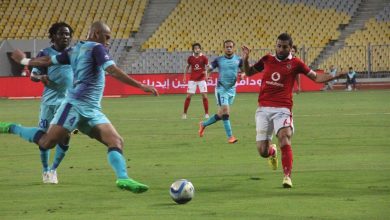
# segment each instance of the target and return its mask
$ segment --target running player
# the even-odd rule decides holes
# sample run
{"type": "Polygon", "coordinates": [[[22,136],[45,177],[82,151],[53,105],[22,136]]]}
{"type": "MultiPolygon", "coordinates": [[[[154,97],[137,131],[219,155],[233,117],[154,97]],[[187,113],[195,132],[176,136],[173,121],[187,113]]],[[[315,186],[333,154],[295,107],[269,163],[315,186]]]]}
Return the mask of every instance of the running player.
{"type": "Polygon", "coordinates": [[[22,51],[16,50],[12,53],[12,57],[15,61],[24,65],[41,66],[47,66],[59,64],[71,64],[74,74],[74,80],[73,87],[68,90],[68,94],[57,111],[53,119],[47,132],[37,127],[29,128],[13,123],[0,123],[0,133],[9,133],[16,134],[28,141],[33,142],[46,149],[50,149],[57,144],[63,142],[68,136],[69,132],[77,128],[82,132],[99,141],[108,147],[108,160],[117,177],[116,184],[119,188],[128,190],[138,194],[147,191],[149,187],[130,178],[127,173],[126,161],[122,154],[123,148],[123,140],[109,120],[101,111],[101,102],[105,81],[105,71],[122,82],[131,86],[139,88],[144,91],[158,95],[158,91],[154,87],[142,84],[127,75],[124,71],[117,67],[115,63],[111,58],[106,48],[109,44],[109,40],[111,37],[111,29],[104,23],[99,21],[93,23],[90,28],[87,41],[81,41],[73,47],[58,55],[54,56],[45,56],[33,59],[27,59],[22,51]]]}
{"type": "MultiPolygon", "coordinates": [[[[47,132],[49,125],[62,101],[65,99],[67,89],[71,87],[73,80],[73,72],[70,65],[53,65],[49,67],[33,67],[31,78],[34,81],[42,81],[45,85],[41,100],[39,122],[39,126],[43,131],[47,132]]],[[[67,24],[63,22],[55,23],[49,28],[49,37],[51,40],[52,46],[46,48],[40,51],[37,57],[46,56],[53,56],[65,51],[66,48],[69,47],[73,33],[73,29],[67,24]]],[[[43,183],[50,183],[57,184],[58,181],[56,169],[60,164],[65,155],[65,154],[69,147],[70,135],[62,142],[57,144],[56,147],[55,156],[51,167],[48,165],[50,153],[50,149],[46,149],[42,147],[39,147],[41,161],[43,169],[42,179],[43,177],[43,183]]]]}
{"type": "Polygon", "coordinates": [[[268,147],[274,132],[277,136],[282,155],[281,157],[284,175],[282,185],[286,188],[292,188],[291,174],[292,170],[293,156],[291,145],[291,140],[294,130],[292,115],[292,109],[293,103],[292,98],[294,81],[298,74],[304,74],[316,83],[322,83],[336,79],[345,74],[338,74],[334,77],[328,74],[318,74],[305,65],[301,60],[291,55],[291,49],[293,45],[292,38],[286,32],[278,36],[276,44],[276,55],[264,55],[254,66],[249,66],[249,60],[250,49],[243,45],[242,50],[243,69],[248,77],[260,72],[264,73],[258,100],[258,106],[255,117],[256,121],[256,143],[259,154],[265,158],[273,158],[277,161],[275,148],[268,147]]]}
{"type": "Polygon", "coordinates": [[[191,73],[190,78],[188,82],[187,95],[184,104],[184,112],[181,119],[187,119],[187,111],[189,107],[191,100],[191,96],[195,94],[198,86],[199,90],[202,95],[203,105],[205,113],[205,118],[209,118],[208,111],[207,85],[206,80],[206,68],[208,65],[208,58],[201,53],[201,45],[198,43],[194,43],[192,47],[193,54],[188,57],[187,61],[188,65],[186,67],[183,78],[183,81],[186,82],[186,74],[191,66],[191,73]]]}
{"type": "Polygon", "coordinates": [[[225,131],[228,139],[228,143],[235,143],[239,140],[233,136],[232,131],[231,125],[229,117],[230,111],[230,105],[232,105],[236,94],[236,86],[237,76],[242,67],[242,61],[240,57],[234,54],[235,50],[235,43],[231,40],[227,40],[223,42],[224,50],[224,56],[217,57],[210,65],[207,71],[209,74],[213,69],[218,68],[219,75],[218,76],[218,83],[215,89],[215,94],[218,107],[218,112],[207,120],[199,123],[199,130],[198,132],[200,137],[203,137],[204,133],[206,127],[213,124],[218,121],[222,119],[224,126],[225,131]]]}

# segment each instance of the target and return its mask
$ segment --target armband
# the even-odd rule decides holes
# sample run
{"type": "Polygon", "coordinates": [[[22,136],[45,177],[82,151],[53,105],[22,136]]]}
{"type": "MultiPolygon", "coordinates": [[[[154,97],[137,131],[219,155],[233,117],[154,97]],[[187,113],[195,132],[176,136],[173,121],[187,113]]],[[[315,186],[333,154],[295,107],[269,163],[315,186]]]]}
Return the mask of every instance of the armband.
{"type": "Polygon", "coordinates": [[[29,65],[29,61],[32,59],[27,58],[23,58],[20,62],[20,64],[24,65],[26,65],[24,66],[29,65]]]}

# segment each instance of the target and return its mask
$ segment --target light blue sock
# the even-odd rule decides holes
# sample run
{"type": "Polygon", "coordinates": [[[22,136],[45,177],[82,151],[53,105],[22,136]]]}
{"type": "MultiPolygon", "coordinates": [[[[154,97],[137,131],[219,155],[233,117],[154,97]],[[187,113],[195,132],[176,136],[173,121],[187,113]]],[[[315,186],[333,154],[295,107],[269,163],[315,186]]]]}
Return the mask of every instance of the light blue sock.
{"type": "Polygon", "coordinates": [[[67,145],[63,145],[57,144],[56,147],[55,158],[54,156],[53,164],[51,168],[53,170],[57,169],[57,168],[65,156],[67,149],[68,151],[69,146],[67,145]]]}
{"type": "Polygon", "coordinates": [[[108,153],[108,159],[109,163],[113,169],[117,177],[117,179],[128,179],[126,162],[122,154],[122,151],[118,148],[109,148],[108,153]]]}
{"type": "Polygon", "coordinates": [[[45,172],[49,171],[49,167],[48,163],[50,155],[50,150],[48,149],[44,149],[40,147],[39,148],[40,152],[40,156],[43,170],[43,172],[45,172]]]}
{"type": "Polygon", "coordinates": [[[224,128],[227,136],[229,139],[232,135],[232,133],[231,124],[229,119],[229,115],[225,114],[222,117],[224,128]]]}
{"type": "Polygon", "coordinates": [[[12,133],[18,135],[25,140],[29,141],[30,142],[37,142],[39,139],[44,133],[40,128],[36,127],[24,127],[19,125],[13,124],[15,125],[11,125],[10,129],[10,133],[12,133]]]}
{"type": "Polygon", "coordinates": [[[215,123],[216,122],[222,119],[216,114],[214,115],[207,120],[203,122],[203,126],[205,126],[205,127],[215,123]]]}

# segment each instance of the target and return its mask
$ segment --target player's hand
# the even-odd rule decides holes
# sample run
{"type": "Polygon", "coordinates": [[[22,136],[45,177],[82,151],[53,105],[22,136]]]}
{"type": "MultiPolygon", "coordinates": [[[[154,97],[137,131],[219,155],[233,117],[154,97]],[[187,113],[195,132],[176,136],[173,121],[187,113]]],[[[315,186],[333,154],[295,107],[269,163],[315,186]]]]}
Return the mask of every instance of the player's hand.
{"type": "Polygon", "coordinates": [[[245,73],[239,73],[239,79],[241,80],[245,79],[246,75],[245,73]]]}
{"type": "Polygon", "coordinates": [[[17,49],[13,51],[11,55],[11,58],[16,62],[19,64],[20,64],[21,60],[24,58],[26,58],[26,54],[19,49],[17,49]]]}
{"type": "Polygon", "coordinates": [[[30,79],[34,82],[40,82],[40,76],[36,74],[35,75],[33,71],[30,76],[30,79]]]}
{"type": "Polygon", "coordinates": [[[50,80],[48,76],[49,75],[43,75],[40,77],[40,81],[46,86],[50,84],[50,80]]]}
{"type": "Polygon", "coordinates": [[[241,49],[242,53],[242,59],[247,60],[249,57],[250,52],[251,52],[250,48],[248,48],[248,47],[244,45],[244,47],[243,45],[241,49]]]}
{"type": "Polygon", "coordinates": [[[144,92],[148,92],[151,93],[155,96],[159,96],[159,93],[156,88],[152,86],[146,85],[143,84],[141,88],[144,92]]]}

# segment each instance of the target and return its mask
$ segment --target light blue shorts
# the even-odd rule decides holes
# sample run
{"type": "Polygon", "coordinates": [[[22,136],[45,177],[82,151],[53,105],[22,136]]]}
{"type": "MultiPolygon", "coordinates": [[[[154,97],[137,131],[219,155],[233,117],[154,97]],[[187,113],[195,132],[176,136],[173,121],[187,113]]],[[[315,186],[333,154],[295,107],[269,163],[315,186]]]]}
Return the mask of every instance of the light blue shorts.
{"type": "Polygon", "coordinates": [[[87,117],[83,116],[78,108],[67,102],[63,102],[57,111],[53,119],[50,124],[54,124],[62,126],[70,132],[77,128],[79,130],[85,134],[90,135],[92,128],[99,124],[104,124],[111,123],[107,117],[98,109],[88,109],[88,112],[93,116],[87,117]]]}
{"type": "Polygon", "coordinates": [[[48,130],[49,124],[52,120],[53,119],[56,112],[59,107],[59,105],[49,105],[41,104],[40,107],[40,111],[39,122],[38,126],[44,131],[46,132],[48,130]]]}
{"type": "Polygon", "coordinates": [[[215,93],[217,104],[218,106],[227,105],[232,105],[234,101],[236,93],[235,88],[232,88],[228,90],[224,89],[217,89],[216,87],[215,92],[215,93]]]}

